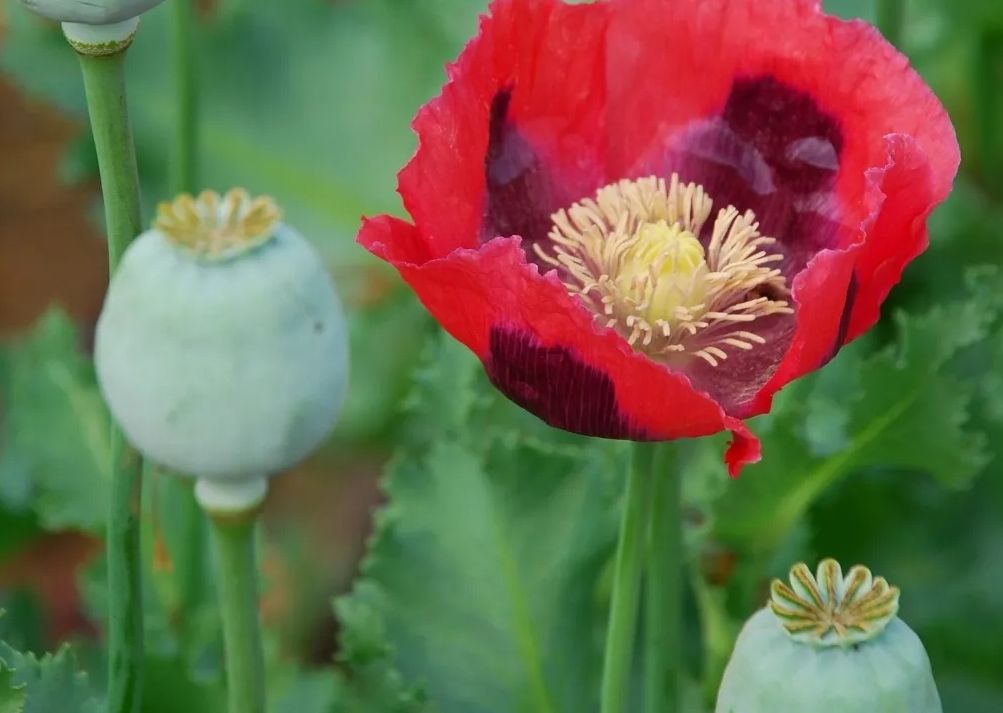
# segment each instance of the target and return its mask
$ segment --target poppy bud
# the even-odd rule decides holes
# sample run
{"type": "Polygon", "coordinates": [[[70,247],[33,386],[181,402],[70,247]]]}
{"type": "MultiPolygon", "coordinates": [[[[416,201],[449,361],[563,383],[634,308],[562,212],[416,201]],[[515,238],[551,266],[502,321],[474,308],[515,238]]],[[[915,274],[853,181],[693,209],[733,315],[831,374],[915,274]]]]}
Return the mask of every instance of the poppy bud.
{"type": "Polygon", "coordinates": [[[96,331],[95,360],[101,389],[115,419],[134,446],[152,461],[198,478],[197,496],[208,509],[236,511],[252,508],[264,496],[266,479],[305,458],[327,436],[340,409],[346,388],[348,359],[345,320],[327,270],[307,241],[279,219],[278,207],[267,197],[252,199],[242,190],[231,190],[224,198],[207,190],[196,199],[186,195],[161,206],[153,228],[140,235],[127,250],[111,282],[96,331]]]}
{"type": "Polygon", "coordinates": [[[106,25],[120,22],[136,17],[162,2],[164,0],[19,0],[26,8],[44,17],[61,22],[81,23],[92,25],[106,25]]]}
{"type": "Polygon", "coordinates": [[[822,560],[814,577],[804,563],[792,567],[789,584],[774,580],[769,605],[756,613],[745,625],[738,638],[719,691],[716,713],[783,713],[799,711],[825,711],[829,713],[941,713],[942,707],[926,652],[918,636],[897,616],[899,591],[861,565],[851,568],[845,577],[835,559],[822,560]]]}

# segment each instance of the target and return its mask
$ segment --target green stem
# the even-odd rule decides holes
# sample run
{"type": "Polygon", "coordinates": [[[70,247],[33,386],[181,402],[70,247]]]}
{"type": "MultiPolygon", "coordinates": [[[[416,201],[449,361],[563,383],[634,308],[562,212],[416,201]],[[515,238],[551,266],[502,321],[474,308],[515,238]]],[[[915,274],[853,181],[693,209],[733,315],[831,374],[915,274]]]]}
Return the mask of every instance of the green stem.
{"type": "Polygon", "coordinates": [[[125,50],[115,54],[100,56],[78,55],[81,64],[90,120],[99,166],[108,240],[110,269],[114,270],[128,245],[141,231],[140,190],[135,154],[127,107],[124,70],[125,50]]]}
{"type": "Polygon", "coordinates": [[[711,585],[696,566],[691,571],[691,580],[699,614],[703,643],[703,696],[706,703],[712,707],[733,647],[737,632],[725,605],[726,592],[723,587],[711,585]]]}
{"type": "Polygon", "coordinates": [[[905,11],[905,0],[876,0],[876,22],[877,26],[886,39],[896,47],[900,47],[905,11]]]}
{"type": "MultiPolygon", "coordinates": [[[[138,713],[141,701],[141,675],[143,655],[143,626],[139,512],[142,465],[139,457],[116,428],[112,427],[112,480],[106,544],[107,550],[109,598],[108,633],[109,658],[108,713],[138,713]]],[[[114,270],[128,245],[141,231],[139,182],[127,108],[124,71],[125,49],[115,54],[103,56],[79,55],[93,136],[98,159],[106,221],[110,273],[114,270]]]]}
{"type": "Polygon", "coordinates": [[[638,445],[643,448],[657,448],[651,473],[652,483],[651,510],[645,581],[645,688],[644,709],[646,713],[676,713],[681,710],[682,572],[684,553],[681,502],[681,479],[674,469],[672,445],[638,445]]]}
{"type": "Polygon", "coordinates": [[[217,584],[223,621],[229,707],[230,713],[265,713],[264,659],[259,620],[254,539],[256,517],[249,516],[211,517],[211,526],[217,560],[217,584]]]}
{"type": "Polygon", "coordinates": [[[601,693],[601,713],[623,713],[627,707],[634,641],[637,625],[637,614],[647,530],[653,450],[650,445],[638,444],[635,451],[634,461],[627,479],[625,503],[620,528],[616,555],[613,587],[607,631],[601,693]]]}
{"type": "MultiPolygon", "coordinates": [[[[196,192],[198,183],[198,111],[195,46],[195,15],[194,0],[172,0],[171,28],[172,52],[174,68],[176,121],[175,128],[171,188],[174,194],[196,192]]],[[[176,562],[176,567],[182,627],[189,627],[203,596],[205,521],[191,487],[184,487],[181,496],[179,519],[180,548],[176,562]]]]}
{"type": "Polygon", "coordinates": [[[172,168],[172,191],[176,194],[185,192],[192,193],[197,189],[198,123],[198,108],[195,63],[195,39],[194,0],[173,0],[171,29],[175,84],[175,105],[177,113],[175,124],[174,151],[174,162],[172,168]]]}

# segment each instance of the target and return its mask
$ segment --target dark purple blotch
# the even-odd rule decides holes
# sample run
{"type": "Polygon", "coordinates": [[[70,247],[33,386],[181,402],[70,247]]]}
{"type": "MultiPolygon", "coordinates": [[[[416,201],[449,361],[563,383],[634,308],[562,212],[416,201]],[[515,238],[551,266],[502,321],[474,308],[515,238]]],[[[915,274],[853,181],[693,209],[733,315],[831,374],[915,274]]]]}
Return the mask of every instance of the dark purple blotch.
{"type": "Polygon", "coordinates": [[[584,435],[620,439],[647,440],[642,430],[632,427],[618,406],[612,381],[606,373],[582,361],[570,349],[560,346],[542,346],[527,332],[495,326],[490,333],[490,353],[485,365],[491,382],[515,403],[555,427],[584,435]]]}
{"type": "Polygon", "coordinates": [[[507,88],[498,91],[491,104],[488,151],[485,160],[486,196],[481,232],[481,242],[500,236],[521,235],[528,260],[538,263],[538,258],[531,246],[546,239],[551,226],[551,215],[563,206],[542,161],[519,130],[509,119],[509,108],[513,89],[507,88]]]}
{"type": "Polygon", "coordinates": [[[777,238],[785,258],[783,269],[791,280],[819,250],[836,246],[841,228],[839,206],[833,192],[845,139],[839,121],[821,108],[810,94],[786,84],[771,76],[735,79],[720,115],[696,121],[678,132],[667,146],[655,147],[635,172],[639,175],[650,173],[665,176],[677,171],[683,181],[701,183],[715,202],[715,211],[730,204],[742,212],[754,210],[762,233],[777,238]]]}

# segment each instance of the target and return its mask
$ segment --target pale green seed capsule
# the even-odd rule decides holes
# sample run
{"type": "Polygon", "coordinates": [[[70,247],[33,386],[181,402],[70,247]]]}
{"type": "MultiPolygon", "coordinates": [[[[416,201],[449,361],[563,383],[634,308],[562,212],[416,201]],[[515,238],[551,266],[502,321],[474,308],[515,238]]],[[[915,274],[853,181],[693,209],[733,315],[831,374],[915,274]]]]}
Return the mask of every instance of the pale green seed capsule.
{"type": "Polygon", "coordinates": [[[716,713],[804,713],[812,711],[834,713],[943,713],[926,650],[915,633],[897,616],[899,591],[864,567],[855,565],[844,578],[840,565],[833,559],[822,560],[814,577],[806,565],[798,564],[790,572],[790,585],[775,579],[769,605],[749,619],[739,636],[719,690],[716,713]]]}
{"type": "Polygon", "coordinates": [[[222,198],[211,192],[162,205],[154,228],[140,235],[126,252],[110,285],[96,332],[95,358],[101,390],[126,436],[147,459],[200,479],[199,493],[206,505],[225,510],[247,509],[264,496],[264,480],[303,459],[324,440],[336,420],[346,390],[348,357],[345,319],[328,273],[310,245],[296,231],[280,222],[277,206],[268,198],[251,199],[245,192],[235,189],[222,198]]]}
{"type": "Polygon", "coordinates": [[[160,4],[164,0],[20,0],[21,4],[35,13],[56,21],[100,25],[117,23],[135,17],[160,4]]]}

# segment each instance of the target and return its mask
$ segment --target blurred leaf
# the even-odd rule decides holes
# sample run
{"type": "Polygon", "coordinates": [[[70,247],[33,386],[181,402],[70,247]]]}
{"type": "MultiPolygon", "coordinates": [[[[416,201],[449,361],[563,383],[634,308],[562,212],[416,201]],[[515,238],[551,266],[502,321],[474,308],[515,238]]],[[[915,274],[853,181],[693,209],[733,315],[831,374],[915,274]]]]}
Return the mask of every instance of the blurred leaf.
{"type": "Polygon", "coordinates": [[[988,462],[985,434],[968,427],[969,407],[979,380],[954,373],[951,362],[960,352],[985,338],[1000,309],[1000,291],[996,275],[979,272],[973,277],[968,298],[934,308],[918,318],[898,314],[899,344],[863,357],[859,344],[847,349],[816,380],[799,383],[778,398],[774,414],[757,422],[764,444],[764,459],[727,488],[715,506],[715,531],[720,538],[744,550],[766,551],[775,545],[826,489],[857,468],[877,466],[930,473],[948,487],[963,487],[988,462]],[[817,428],[805,431],[813,423],[809,416],[818,409],[827,414],[829,433],[820,436],[817,428]]]}
{"type": "Polygon", "coordinates": [[[23,686],[16,686],[14,681],[13,672],[6,667],[5,663],[0,660],[0,713],[23,713],[25,702],[26,693],[23,686]]]}
{"type": "Polygon", "coordinates": [[[24,700],[23,713],[98,713],[102,708],[91,693],[86,676],[77,671],[69,647],[64,646],[55,654],[47,654],[40,659],[29,653],[23,654],[0,642],[0,665],[10,670],[13,688],[23,688],[24,700]]]}
{"type": "Polygon", "coordinates": [[[336,710],[341,713],[428,713],[434,709],[427,703],[422,687],[406,683],[394,664],[392,647],[387,642],[387,632],[383,618],[386,602],[383,592],[373,582],[361,581],[355,587],[351,595],[336,601],[336,612],[342,627],[340,642],[340,659],[349,667],[351,685],[343,687],[336,710]]]}
{"type": "Polygon", "coordinates": [[[79,352],[77,331],[67,317],[59,311],[49,311],[37,324],[32,332],[23,338],[3,347],[8,372],[3,395],[7,410],[3,424],[0,472],[4,477],[26,478],[29,482],[15,487],[31,489],[31,505],[43,526],[49,529],[77,528],[97,532],[103,527],[110,463],[109,422],[97,388],[91,362],[79,352]]]}
{"type": "Polygon", "coordinates": [[[270,713],[334,713],[336,702],[343,684],[333,670],[301,673],[273,698],[273,702],[269,707],[270,713]]]}

